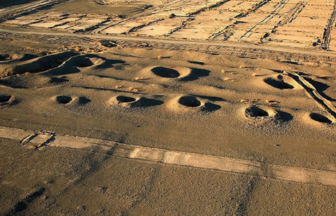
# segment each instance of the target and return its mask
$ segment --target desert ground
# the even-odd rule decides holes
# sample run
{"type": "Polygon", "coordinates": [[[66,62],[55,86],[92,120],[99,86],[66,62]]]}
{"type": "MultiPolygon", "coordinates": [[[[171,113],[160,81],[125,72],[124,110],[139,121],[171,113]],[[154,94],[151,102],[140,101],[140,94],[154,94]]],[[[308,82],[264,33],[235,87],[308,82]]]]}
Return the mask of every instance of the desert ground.
{"type": "Polygon", "coordinates": [[[114,215],[118,216],[137,215],[315,215],[335,215],[336,181],[336,70],[335,33],[336,1],[256,0],[251,1],[207,0],[124,1],[118,0],[37,0],[33,1],[0,1],[0,215],[114,215]]]}

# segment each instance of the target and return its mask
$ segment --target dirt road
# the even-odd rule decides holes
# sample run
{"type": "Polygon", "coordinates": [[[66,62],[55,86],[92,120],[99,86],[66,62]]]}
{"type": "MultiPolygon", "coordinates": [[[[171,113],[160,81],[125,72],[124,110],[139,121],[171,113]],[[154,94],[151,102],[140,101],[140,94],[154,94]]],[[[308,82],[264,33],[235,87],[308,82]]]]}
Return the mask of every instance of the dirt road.
{"type": "Polygon", "coordinates": [[[156,43],[189,45],[205,45],[210,46],[233,47],[240,48],[255,49],[273,51],[301,54],[317,56],[325,56],[336,57],[336,53],[332,51],[316,50],[306,50],[294,48],[277,47],[273,47],[266,45],[259,45],[243,43],[221,42],[199,41],[185,41],[166,39],[160,39],[137,37],[122,36],[102,35],[93,35],[79,34],[51,32],[37,32],[28,30],[26,31],[14,30],[4,29],[0,29],[0,33],[26,34],[27,35],[40,35],[59,36],[63,36],[85,38],[103,39],[118,40],[130,41],[149,42],[154,42],[156,43]]]}

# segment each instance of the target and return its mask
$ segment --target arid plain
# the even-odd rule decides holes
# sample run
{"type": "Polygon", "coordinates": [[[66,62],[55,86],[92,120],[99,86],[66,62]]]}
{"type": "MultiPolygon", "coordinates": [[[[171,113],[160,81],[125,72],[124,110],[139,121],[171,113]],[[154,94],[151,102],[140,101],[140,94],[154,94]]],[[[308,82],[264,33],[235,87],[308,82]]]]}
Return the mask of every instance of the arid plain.
{"type": "Polygon", "coordinates": [[[255,0],[251,1],[209,0],[124,1],[118,0],[68,0],[6,1],[0,1],[0,215],[272,215],[334,215],[336,211],[334,203],[336,196],[336,76],[335,29],[336,5],[334,1],[255,0]]]}

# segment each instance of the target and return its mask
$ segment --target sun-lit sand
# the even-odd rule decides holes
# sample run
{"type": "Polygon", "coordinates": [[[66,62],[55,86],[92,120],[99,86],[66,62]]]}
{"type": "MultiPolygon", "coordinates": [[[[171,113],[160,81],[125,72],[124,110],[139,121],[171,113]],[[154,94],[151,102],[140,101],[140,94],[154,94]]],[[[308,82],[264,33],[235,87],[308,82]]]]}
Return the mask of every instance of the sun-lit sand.
{"type": "Polygon", "coordinates": [[[34,1],[25,4],[5,6],[0,12],[0,156],[0,215],[231,215],[335,215],[336,177],[335,141],[336,137],[336,89],[334,40],[333,35],[336,15],[333,1],[295,1],[287,0],[261,1],[198,0],[162,1],[72,0],[61,2],[34,1]]]}

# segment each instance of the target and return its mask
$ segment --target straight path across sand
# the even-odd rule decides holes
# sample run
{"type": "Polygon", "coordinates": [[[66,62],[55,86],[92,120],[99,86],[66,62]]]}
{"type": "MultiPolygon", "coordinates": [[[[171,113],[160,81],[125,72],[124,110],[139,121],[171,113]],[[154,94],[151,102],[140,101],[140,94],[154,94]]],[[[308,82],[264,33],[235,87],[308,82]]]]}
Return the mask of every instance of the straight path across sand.
{"type": "Polygon", "coordinates": [[[145,147],[125,144],[112,141],[80,137],[76,137],[65,135],[61,135],[45,132],[36,132],[13,128],[4,127],[0,127],[0,137],[17,140],[23,145],[31,147],[32,149],[41,150],[47,147],[60,147],[85,150],[112,155],[112,156],[133,159],[142,160],[150,162],[182,166],[229,172],[240,173],[283,181],[289,181],[301,183],[319,184],[336,187],[336,171],[330,171],[283,166],[268,164],[264,163],[225,157],[221,157],[202,154],[198,154],[187,152],[172,151],[163,149],[145,147]]]}
{"type": "Polygon", "coordinates": [[[336,57],[336,53],[332,51],[316,50],[306,50],[294,48],[286,47],[275,47],[267,45],[259,45],[243,43],[225,42],[200,41],[162,39],[154,38],[133,37],[127,36],[100,35],[96,34],[92,35],[93,34],[78,34],[59,32],[39,32],[31,30],[24,30],[26,31],[0,28],[0,33],[24,34],[29,35],[59,36],[73,37],[84,38],[103,39],[116,40],[131,41],[160,43],[178,45],[197,45],[214,46],[225,47],[244,48],[249,49],[264,50],[291,53],[318,56],[336,57]]]}

